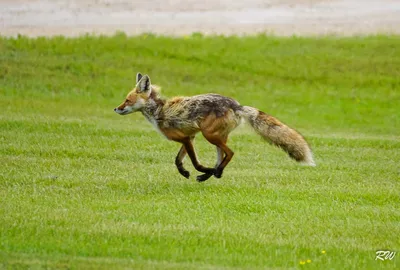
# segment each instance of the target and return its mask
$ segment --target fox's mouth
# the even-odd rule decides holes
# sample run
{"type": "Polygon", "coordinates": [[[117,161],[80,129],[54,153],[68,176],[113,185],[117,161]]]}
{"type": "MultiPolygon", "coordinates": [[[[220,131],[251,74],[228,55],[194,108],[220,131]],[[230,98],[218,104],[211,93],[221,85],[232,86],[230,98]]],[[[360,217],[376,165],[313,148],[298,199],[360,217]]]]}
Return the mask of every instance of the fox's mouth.
{"type": "Polygon", "coordinates": [[[115,108],[114,111],[119,114],[121,115],[125,115],[129,113],[129,110],[125,110],[124,108],[124,110],[120,110],[117,108],[115,108]]]}

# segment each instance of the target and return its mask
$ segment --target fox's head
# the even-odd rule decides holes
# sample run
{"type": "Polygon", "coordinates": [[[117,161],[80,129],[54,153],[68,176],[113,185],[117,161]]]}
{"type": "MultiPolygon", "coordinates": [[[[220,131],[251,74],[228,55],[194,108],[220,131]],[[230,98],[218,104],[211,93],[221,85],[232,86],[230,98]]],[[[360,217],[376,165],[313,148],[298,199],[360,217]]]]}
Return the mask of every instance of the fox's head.
{"type": "Polygon", "coordinates": [[[143,108],[150,97],[151,91],[151,84],[150,77],[147,75],[142,76],[140,73],[137,73],[136,78],[136,85],[134,89],[128,93],[124,102],[114,109],[115,112],[121,115],[126,115],[140,110],[143,108]]]}

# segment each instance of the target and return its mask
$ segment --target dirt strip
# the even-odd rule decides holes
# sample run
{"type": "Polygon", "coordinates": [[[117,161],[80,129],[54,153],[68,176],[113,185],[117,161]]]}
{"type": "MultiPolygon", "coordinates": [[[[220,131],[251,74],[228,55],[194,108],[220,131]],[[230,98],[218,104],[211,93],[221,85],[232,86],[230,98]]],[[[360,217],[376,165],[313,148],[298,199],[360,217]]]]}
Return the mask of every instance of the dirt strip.
{"type": "Polygon", "coordinates": [[[239,34],[271,33],[277,35],[322,35],[326,34],[345,35],[360,35],[382,33],[391,33],[400,34],[400,0],[271,0],[267,1],[255,0],[240,1],[236,0],[188,0],[184,1],[174,0],[138,0],[134,1],[120,0],[52,0],[0,0],[0,35],[15,36],[19,34],[31,36],[49,36],[56,35],[75,36],[87,33],[106,34],[113,34],[117,31],[123,31],[129,35],[152,32],[156,34],[171,35],[187,35],[197,31],[206,34],[239,34]]]}

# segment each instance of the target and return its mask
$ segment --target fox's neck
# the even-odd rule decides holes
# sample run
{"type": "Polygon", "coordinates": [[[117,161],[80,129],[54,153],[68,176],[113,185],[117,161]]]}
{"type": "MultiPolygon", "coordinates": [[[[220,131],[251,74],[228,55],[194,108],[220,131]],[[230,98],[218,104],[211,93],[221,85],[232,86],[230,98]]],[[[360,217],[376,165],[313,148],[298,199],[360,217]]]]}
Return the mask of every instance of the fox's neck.
{"type": "Polygon", "coordinates": [[[151,93],[150,97],[146,104],[141,111],[142,111],[142,113],[146,118],[149,121],[153,124],[155,124],[162,120],[163,117],[162,112],[162,108],[165,104],[165,100],[161,98],[156,94],[158,93],[151,93]]]}

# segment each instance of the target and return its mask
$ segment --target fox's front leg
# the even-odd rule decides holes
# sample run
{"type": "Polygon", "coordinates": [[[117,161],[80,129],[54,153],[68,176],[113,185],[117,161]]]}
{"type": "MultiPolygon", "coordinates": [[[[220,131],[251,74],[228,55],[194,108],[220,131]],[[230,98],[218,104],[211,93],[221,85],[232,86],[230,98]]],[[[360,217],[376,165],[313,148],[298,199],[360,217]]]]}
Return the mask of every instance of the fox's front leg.
{"type": "Polygon", "coordinates": [[[211,177],[215,172],[215,168],[211,168],[205,167],[198,162],[195,151],[192,142],[192,140],[185,140],[182,142],[186,150],[186,151],[190,158],[195,169],[199,171],[205,173],[196,177],[197,181],[201,182],[205,181],[211,177]]]}
{"type": "Polygon", "coordinates": [[[189,178],[190,174],[183,166],[183,160],[185,157],[187,153],[186,149],[184,145],[183,144],[179,151],[177,155],[175,160],[175,164],[180,174],[184,176],[185,178],[189,178]]]}

